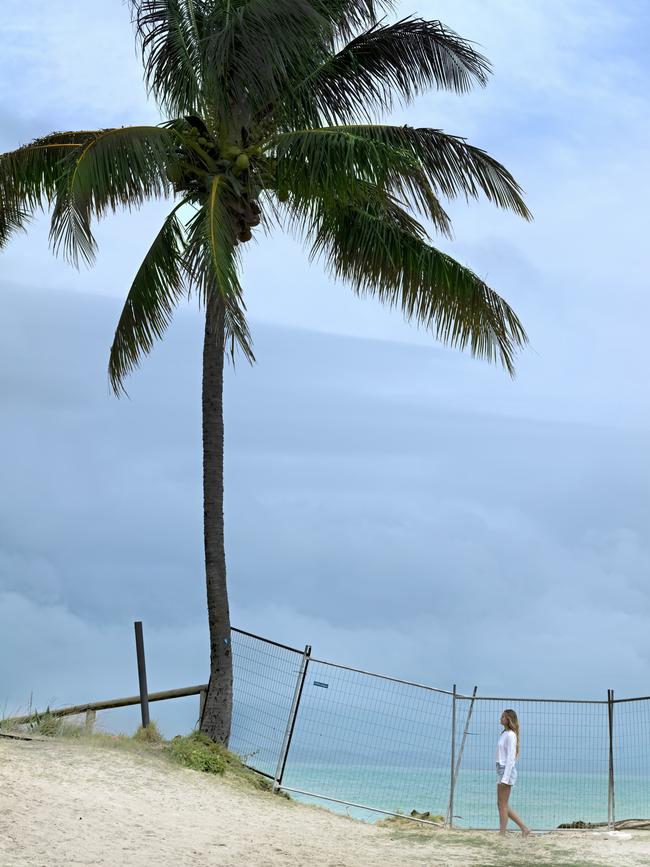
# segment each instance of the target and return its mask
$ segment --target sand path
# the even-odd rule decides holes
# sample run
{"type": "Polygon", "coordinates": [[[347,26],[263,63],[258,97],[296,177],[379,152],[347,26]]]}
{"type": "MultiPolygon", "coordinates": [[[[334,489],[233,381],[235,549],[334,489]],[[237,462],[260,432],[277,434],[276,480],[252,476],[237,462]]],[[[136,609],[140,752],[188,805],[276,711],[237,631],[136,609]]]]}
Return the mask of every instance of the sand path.
{"type": "Polygon", "coordinates": [[[160,759],[73,742],[41,741],[11,741],[0,738],[0,867],[71,867],[75,865],[110,865],[114,867],[303,867],[386,867],[412,865],[489,865],[493,867],[525,867],[534,863],[587,867],[612,864],[627,867],[650,865],[650,832],[637,832],[627,835],[552,835],[524,841],[514,836],[502,844],[491,834],[420,832],[400,833],[363,824],[318,808],[306,807],[272,795],[242,788],[242,784],[171,766],[160,759]]]}

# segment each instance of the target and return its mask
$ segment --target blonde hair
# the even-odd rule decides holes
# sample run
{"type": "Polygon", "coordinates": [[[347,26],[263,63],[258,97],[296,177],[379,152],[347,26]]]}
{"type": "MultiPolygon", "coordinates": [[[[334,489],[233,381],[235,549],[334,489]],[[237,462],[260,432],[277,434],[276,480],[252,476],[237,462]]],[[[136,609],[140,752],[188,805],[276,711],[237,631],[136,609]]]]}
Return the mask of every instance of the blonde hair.
{"type": "Polygon", "coordinates": [[[516,712],[512,709],[507,709],[503,711],[502,716],[505,717],[504,730],[514,731],[516,738],[516,757],[519,758],[520,752],[520,728],[518,718],[516,712]]]}

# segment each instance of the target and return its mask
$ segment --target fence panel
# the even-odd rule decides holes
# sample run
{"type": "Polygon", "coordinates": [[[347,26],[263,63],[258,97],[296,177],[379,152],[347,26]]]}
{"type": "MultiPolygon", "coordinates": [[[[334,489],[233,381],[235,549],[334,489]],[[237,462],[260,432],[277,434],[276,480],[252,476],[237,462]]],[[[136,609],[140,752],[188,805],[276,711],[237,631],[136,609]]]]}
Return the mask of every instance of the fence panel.
{"type": "Polygon", "coordinates": [[[641,698],[632,700],[614,701],[614,763],[616,819],[650,819],[650,698],[641,698]]]}
{"type": "MultiPolygon", "coordinates": [[[[380,812],[429,814],[465,828],[494,828],[497,824],[495,762],[501,712],[508,706],[516,709],[522,728],[522,751],[518,764],[519,778],[511,797],[512,806],[532,828],[540,829],[575,823],[606,824],[609,819],[650,821],[650,696],[615,700],[610,689],[607,701],[591,701],[467,696],[309,658],[311,647],[303,651],[233,628],[232,643],[234,678],[233,715],[230,746],[249,766],[272,778],[284,766],[282,788],[380,812]],[[453,815],[448,814],[453,789],[453,815]]],[[[125,708],[135,717],[139,695],[53,709],[53,716],[76,716],[87,712],[91,723],[97,710],[125,708]]],[[[207,684],[148,694],[149,703],[173,699],[195,703],[207,684]]],[[[11,718],[13,726],[29,724],[35,714],[11,718]]]]}
{"type": "MultiPolygon", "coordinates": [[[[502,711],[510,706],[518,713],[522,732],[521,757],[518,763],[519,777],[511,796],[511,805],[532,828],[554,828],[560,824],[582,820],[586,822],[606,822],[608,802],[608,731],[607,702],[579,702],[526,699],[482,698],[476,697],[455,788],[454,824],[460,827],[487,828],[497,825],[495,764],[496,743],[502,728],[499,722],[502,711]]],[[[461,742],[471,699],[457,698],[456,743],[461,742]]]]}
{"type": "MultiPolygon", "coordinates": [[[[451,693],[318,660],[309,659],[281,787],[373,810],[408,814],[414,811],[447,818],[451,787],[452,721],[455,701],[455,766],[453,826],[468,828],[497,827],[495,757],[501,713],[507,706],[516,709],[522,727],[522,753],[518,765],[519,778],[511,797],[512,806],[532,828],[542,829],[575,822],[607,823],[608,817],[609,747],[608,702],[455,696],[451,693]]],[[[234,701],[231,748],[262,773],[273,777],[278,766],[305,657],[304,652],[237,630],[233,630],[234,701]]],[[[650,819],[650,697],[613,702],[613,747],[616,819],[650,819]]]]}
{"type": "Polygon", "coordinates": [[[292,648],[274,643],[245,632],[232,629],[233,680],[233,712],[230,748],[244,759],[249,766],[269,776],[274,775],[287,727],[297,680],[300,674],[303,652],[292,648]]]}
{"type": "Polygon", "coordinates": [[[310,659],[282,786],[384,811],[409,813],[413,810],[444,816],[447,808],[450,780],[451,714],[451,694],[310,659]]]}

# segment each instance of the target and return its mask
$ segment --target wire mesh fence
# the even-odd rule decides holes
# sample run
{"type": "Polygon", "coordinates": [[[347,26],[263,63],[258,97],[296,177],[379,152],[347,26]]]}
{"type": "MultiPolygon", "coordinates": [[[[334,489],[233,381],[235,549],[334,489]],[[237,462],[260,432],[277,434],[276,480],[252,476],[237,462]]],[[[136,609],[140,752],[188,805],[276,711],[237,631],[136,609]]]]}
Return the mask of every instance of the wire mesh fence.
{"type": "Polygon", "coordinates": [[[614,746],[615,808],[617,817],[641,819],[650,817],[650,698],[615,701],[613,733],[614,746]]]}
{"type": "Polygon", "coordinates": [[[433,815],[444,815],[448,798],[450,779],[451,702],[444,692],[346,668],[313,659],[309,664],[285,773],[282,781],[284,788],[314,793],[350,804],[368,805],[388,812],[428,812],[433,815]]]}
{"type": "MultiPolygon", "coordinates": [[[[454,824],[463,827],[488,827],[495,824],[496,779],[495,770],[495,742],[501,729],[499,722],[502,711],[508,706],[516,710],[521,728],[521,756],[518,762],[518,780],[511,793],[510,804],[526,823],[537,828],[552,828],[564,823],[582,821],[591,823],[607,821],[609,760],[607,702],[558,701],[476,697],[464,749],[460,757],[454,797],[454,824]]],[[[462,740],[464,722],[468,716],[472,700],[460,697],[457,701],[457,741],[462,740]]]]}
{"type": "Polygon", "coordinates": [[[244,759],[249,766],[270,777],[275,777],[278,763],[280,759],[297,682],[304,654],[300,650],[258,638],[243,631],[232,629],[233,680],[233,715],[230,748],[244,759]]]}
{"type": "Polygon", "coordinates": [[[497,825],[495,757],[501,711],[510,706],[517,711],[522,733],[518,780],[512,791],[511,805],[530,826],[540,829],[575,823],[613,825],[615,819],[650,819],[650,698],[616,701],[608,693],[608,700],[596,701],[497,698],[460,695],[454,690],[437,689],[310,658],[310,648],[300,651],[234,629],[233,650],[235,692],[231,746],[252,767],[275,779],[278,786],[303,797],[314,797],[376,814],[394,813],[465,828],[493,828],[497,825]]]}

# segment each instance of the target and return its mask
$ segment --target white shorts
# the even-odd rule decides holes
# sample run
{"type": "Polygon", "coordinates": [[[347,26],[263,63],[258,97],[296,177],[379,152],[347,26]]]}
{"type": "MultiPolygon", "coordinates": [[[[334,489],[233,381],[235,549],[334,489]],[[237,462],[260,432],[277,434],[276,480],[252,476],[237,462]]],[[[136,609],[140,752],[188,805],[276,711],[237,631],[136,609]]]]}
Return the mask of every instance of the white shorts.
{"type": "MultiPolygon", "coordinates": [[[[496,765],[497,783],[501,783],[503,775],[505,771],[505,765],[499,764],[497,761],[496,765]]],[[[510,781],[509,786],[515,786],[517,779],[517,771],[514,767],[510,776],[510,781]]]]}

